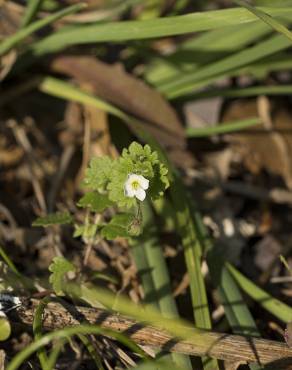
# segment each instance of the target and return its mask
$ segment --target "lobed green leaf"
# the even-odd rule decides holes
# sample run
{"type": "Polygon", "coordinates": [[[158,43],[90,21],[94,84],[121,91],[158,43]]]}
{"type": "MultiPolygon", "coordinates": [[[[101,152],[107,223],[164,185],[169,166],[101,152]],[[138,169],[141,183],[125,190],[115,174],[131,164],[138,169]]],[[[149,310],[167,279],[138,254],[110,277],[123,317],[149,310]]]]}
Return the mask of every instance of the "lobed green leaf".
{"type": "Polygon", "coordinates": [[[107,195],[96,192],[88,192],[78,201],[77,205],[80,207],[85,208],[89,208],[91,211],[96,212],[101,212],[107,208],[108,207],[113,205],[113,203],[109,200],[107,195]]]}
{"type": "Polygon", "coordinates": [[[55,225],[70,224],[72,223],[73,219],[69,212],[65,211],[67,212],[49,214],[46,216],[37,218],[32,224],[32,226],[41,226],[46,227],[55,225]]]}
{"type": "Polygon", "coordinates": [[[65,278],[67,273],[71,271],[75,273],[75,267],[73,264],[63,257],[56,257],[53,259],[53,263],[49,266],[49,271],[53,272],[50,276],[49,280],[52,285],[54,290],[57,295],[64,295],[62,288],[63,282],[65,278]]]}

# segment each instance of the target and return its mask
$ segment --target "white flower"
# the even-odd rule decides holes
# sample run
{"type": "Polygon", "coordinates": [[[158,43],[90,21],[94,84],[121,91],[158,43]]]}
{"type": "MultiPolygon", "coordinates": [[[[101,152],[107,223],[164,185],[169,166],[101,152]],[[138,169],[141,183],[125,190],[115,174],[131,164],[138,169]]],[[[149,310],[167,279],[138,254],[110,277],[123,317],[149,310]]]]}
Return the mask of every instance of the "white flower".
{"type": "Polygon", "coordinates": [[[124,191],[126,196],[129,197],[135,197],[141,201],[145,200],[146,194],[145,190],[147,190],[149,186],[149,180],[148,180],[141,175],[133,174],[129,174],[127,179],[124,185],[124,191]]]}

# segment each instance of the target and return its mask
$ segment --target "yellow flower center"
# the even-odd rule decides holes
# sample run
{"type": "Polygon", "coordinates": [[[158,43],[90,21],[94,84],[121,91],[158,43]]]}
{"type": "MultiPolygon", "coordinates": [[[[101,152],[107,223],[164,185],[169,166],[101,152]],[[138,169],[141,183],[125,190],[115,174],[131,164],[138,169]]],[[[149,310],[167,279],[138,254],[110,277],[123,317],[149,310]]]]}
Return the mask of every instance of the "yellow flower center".
{"type": "Polygon", "coordinates": [[[139,182],[137,180],[133,180],[135,181],[132,181],[131,185],[134,190],[138,190],[140,186],[139,182]]]}

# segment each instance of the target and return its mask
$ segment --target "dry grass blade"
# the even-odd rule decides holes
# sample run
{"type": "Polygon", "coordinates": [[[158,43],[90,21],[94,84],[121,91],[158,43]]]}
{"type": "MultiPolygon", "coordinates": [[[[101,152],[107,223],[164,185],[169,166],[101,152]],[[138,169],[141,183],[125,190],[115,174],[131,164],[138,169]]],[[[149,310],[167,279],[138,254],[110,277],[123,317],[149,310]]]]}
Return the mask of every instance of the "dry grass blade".
{"type": "MultiPolygon", "coordinates": [[[[180,341],[163,331],[150,326],[146,326],[124,316],[119,314],[115,314],[110,311],[101,309],[84,307],[78,307],[66,304],[66,307],[57,302],[51,302],[46,306],[43,318],[43,329],[52,330],[80,324],[80,320],[85,320],[91,324],[99,324],[104,328],[115,330],[126,333],[135,341],[140,344],[157,347],[167,351],[175,352],[198,356],[206,355],[227,361],[256,362],[263,364],[275,364],[274,369],[284,369],[284,365],[292,361],[292,349],[288,347],[285,343],[236,335],[223,334],[211,332],[203,334],[209,339],[196,344],[194,341],[180,341]]],[[[9,313],[11,320],[31,325],[38,305],[39,301],[35,299],[27,299],[23,298],[22,305],[9,313]]],[[[191,330],[186,327],[186,331],[191,330]]]]}

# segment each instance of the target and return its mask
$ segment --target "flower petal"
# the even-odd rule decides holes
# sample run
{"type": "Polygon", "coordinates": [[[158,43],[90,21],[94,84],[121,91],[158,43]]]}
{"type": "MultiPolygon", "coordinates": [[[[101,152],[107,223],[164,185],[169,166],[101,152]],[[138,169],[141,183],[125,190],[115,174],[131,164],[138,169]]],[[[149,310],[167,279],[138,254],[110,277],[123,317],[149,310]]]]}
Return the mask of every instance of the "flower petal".
{"type": "Polygon", "coordinates": [[[149,187],[149,180],[144,177],[140,175],[139,178],[139,182],[141,186],[144,190],[147,190],[149,187]]]}
{"type": "Polygon", "coordinates": [[[138,200],[143,201],[145,199],[146,195],[146,193],[144,189],[140,187],[140,188],[135,191],[135,195],[138,200]]]}
{"type": "Polygon", "coordinates": [[[135,196],[135,192],[136,192],[132,185],[132,182],[130,178],[128,178],[128,179],[125,183],[124,188],[124,192],[127,197],[133,197],[135,196]]]}

